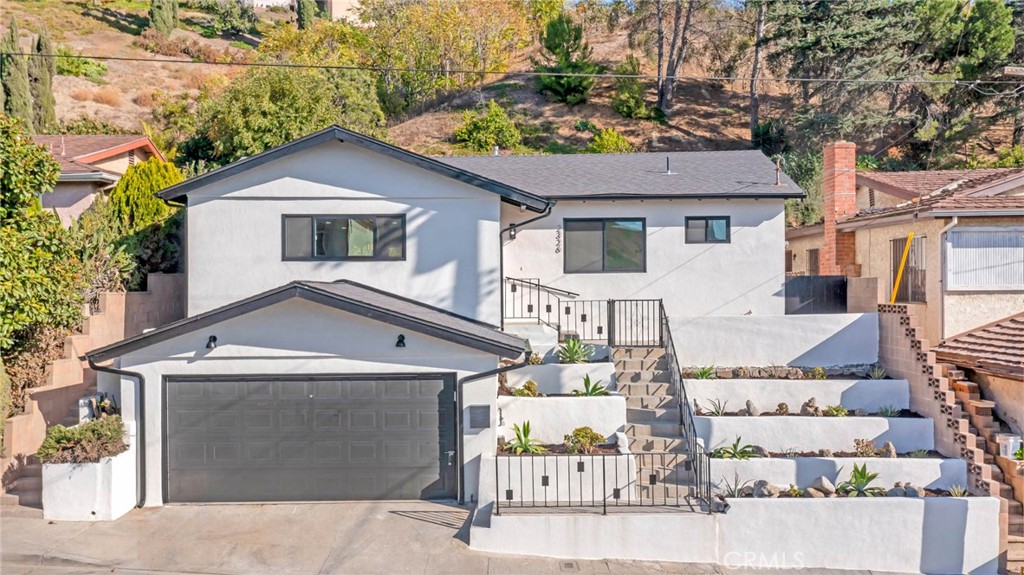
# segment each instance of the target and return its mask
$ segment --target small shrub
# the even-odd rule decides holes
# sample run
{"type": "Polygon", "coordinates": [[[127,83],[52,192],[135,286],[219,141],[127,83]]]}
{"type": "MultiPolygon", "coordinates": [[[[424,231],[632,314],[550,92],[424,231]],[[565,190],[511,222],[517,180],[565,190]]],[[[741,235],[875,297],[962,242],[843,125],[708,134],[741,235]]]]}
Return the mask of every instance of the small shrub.
{"type": "Polygon", "coordinates": [[[782,415],[784,416],[789,414],[789,409],[788,404],[784,402],[780,402],[777,406],[775,411],[778,415],[782,415]]]}
{"type": "Polygon", "coordinates": [[[1018,460],[1019,461],[1024,461],[1024,447],[1017,449],[1014,453],[1014,459],[1018,460]]]}
{"type": "Polygon", "coordinates": [[[635,151],[632,145],[626,138],[612,128],[607,128],[599,131],[591,141],[587,149],[587,153],[606,153],[610,154],[627,153],[631,153],[635,151]]]}
{"type": "Polygon", "coordinates": [[[523,453],[534,454],[539,454],[548,451],[539,441],[530,437],[531,430],[529,421],[525,421],[521,427],[517,424],[512,425],[515,436],[513,440],[506,444],[506,448],[518,455],[523,453]]]}
{"type": "Polygon", "coordinates": [[[580,119],[575,122],[573,126],[577,132],[588,132],[596,134],[600,129],[590,120],[580,119]]]}
{"type": "Polygon", "coordinates": [[[809,375],[812,379],[819,380],[825,380],[827,376],[824,368],[819,366],[812,369],[809,375]]]}
{"type": "Polygon", "coordinates": [[[849,480],[842,483],[837,487],[837,493],[849,497],[867,497],[884,496],[884,490],[879,487],[871,487],[870,483],[877,479],[878,473],[872,473],[867,470],[866,464],[861,467],[854,463],[853,471],[849,480]]]}
{"type": "Polygon", "coordinates": [[[108,85],[100,88],[93,94],[92,98],[95,102],[115,108],[121,107],[122,103],[122,96],[120,91],[116,86],[108,85]]]}
{"type": "Polygon", "coordinates": [[[798,487],[794,484],[790,484],[786,494],[790,497],[803,497],[803,490],[798,487]]]}
{"type": "Polygon", "coordinates": [[[108,69],[106,64],[87,58],[81,56],[79,52],[68,46],[61,45],[56,48],[56,53],[58,56],[55,60],[56,74],[64,76],[84,77],[93,81],[98,81],[107,73],[108,69]]]}
{"type": "Polygon", "coordinates": [[[567,452],[575,454],[584,454],[591,453],[595,447],[605,441],[605,437],[595,431],[591,428],[586,426],[577,428],[570,434],[564,436],[564,441],[567,452]]]}
{"type": "Polygon", "coordinates": [[[125,440],[125,427],[120,416],[115,415],[89,420],[77,426],[68,428],[61,425],[54,426],[48,429],[46,436],[36,455],[42,463],[98,463],[102,458],[115,456],[127,450],[128,446],[125,440]]]}
{"type": "Polygon", "coordinates": [[[512,395],[518,397],[539,397],[540,395],[538,391],[537,384],[534,380],[528,380],[523,386],[512,390],[512,395]]]}
{"type": "Polygon", "coordinates": [[[869,379],[885,379],[887,375],[885,369],[880,366],[876,366],[870,370],[867,374],[869,379]]]}
{"type": "Polygon", "coordinates": [[[878,454],[878,450],[873,440],[867,439],[854,439],[855,449],[855,455],[858,457],[876,457],[878,454]]]}
{"type": "Polygon", "coordinates": [[[922,459],[929,458],[931,455],[930,451],[926,449],[920,449],[909,452],[909,457],[913,458],[922,459]]]}
{"type": "Polygon", "coordinates": [[[585,374],[583,381],[584,386],[583,390],[573,390],[572,394],[578,396],[606,396],[610,394],[602,384],[600,380],[592,383],[589,374],[585,374]]]}
{"type": "Polygon", "coordinates": [[[785,128],[781,121],[773,119],[769,119],[758,124],[754,131],[752,141],[753,147],[759,149],[767,155],[772,156],[784,153],[788,151],[787,136],[785,128]]]}
{"type": "Polygon", "coordinates": [[[714,379],[716,378],[716,371],[714,366],[708,365],[710,366],[696,367],[692,368],[692,375],[693,379],[703,380],[714,379]]]}
{"type": "Polygon", "coordinates": [[[543,364],[543,356],[536,353],[530,355],[528,362],[529,365],[539,365],[543,364]]]}
{"type": "Polygon", "coordinates": [[[823,413],[827,416],[836,417],[845,417],[849,414],[848,410],[840,405],[830,405],[825,408],[823,413]]]}
{"type": "Polygon", "coordinates": [[[462,125],[455,130],[454,135],[456,141],[466,144],[471,149],[481,152],[489,152],[496,146],[506,149],[514,149],[521,144],[522,136],[519,130],[511,120],[504,109],[493,100],[489,100],[485,110],[479,113],[465,112],[462,125]]]}
{"type": "Polygon", "coordinates": [[[629,55],[622,64],[615,68],[614,73],[618,75],[628,77],[620,77],[615,79],[615,94],[612,99],[613,109],[624,117],[636,119],[648,119],[653,115],[645,100],[645,88],[640,78],[636,77],[640,74],[640,62],[635,56],[629,55]]]}
{"type": "Polygon", "coordinates": [[[591,356],[594,352],[594,348],[578,339],[570,339],[560,346],[557,353],[560,363],[565,364],[576,364],[588,362],[591,356]]]}
{"type": "Polygon", "coordinates": [[[756,451],[754,446],[750,445],[741,445],[741,437],[738,436],[733,444],[717,448],[712,452],[711,457],[716,458],[726,459],[745,460],[761,456],[756,451]]]}

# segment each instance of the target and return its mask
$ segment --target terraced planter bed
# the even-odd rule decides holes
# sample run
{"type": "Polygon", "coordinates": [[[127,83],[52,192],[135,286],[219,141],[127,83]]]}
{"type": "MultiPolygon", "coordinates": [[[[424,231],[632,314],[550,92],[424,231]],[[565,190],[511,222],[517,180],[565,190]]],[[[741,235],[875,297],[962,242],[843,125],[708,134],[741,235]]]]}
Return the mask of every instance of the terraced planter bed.
{"type": "Polygon", "coordinates": [[[695,404],[707,413],[715,402],[724,403],[729,412],[745,408],[745,401],[750,400],[763,412],[774,412],[780,404],[785,404],[791,413],[799,413],[802,404],[814,397],[818,406],[840,405],[851,411],[859,409],[873,414],[884,408],[907,409],[910,405],[909,386],[905,380],[840,379],[828,380],[746,379],[713,379],[709,380],[686,380],[684,384],[688,394],[695,404]]]}
{"type": "Polygon", "coordinates": [[[743,460],[715,459],[711,462],[712,483],[723,489],[726,483],[732,485],[763,480],[777,487],[785,489],[792,485],[801,488],[809,487],[817,478],[824,476],[835,484],[848,478],[854,465],[866,465],[871,472],[878,473],[876,483],[887,487],[899,482],[907,482],[929,489],[948,489],[952,486],[968,486],[966,462],[960,459],[926,458],[913,458],[849,457],[838,455],[834,457],[818,457],[758,458],[743,460]]]}
{"type": "Polygon", "coordinates": [[[706,449],[711,450],[731,444],[741,437],[741,443],[758,446],[770,453],[805,452],[826,449],[834,453],[850,451],[855,448],[855,440],[864,439],[873,440],[878,447],[890,441],[898,453],[934,449],[934,433],[932,420],[927,418],[837,417],[718,417],[698,416],[694,418],[697,436],[703,440],[706,449]]]}

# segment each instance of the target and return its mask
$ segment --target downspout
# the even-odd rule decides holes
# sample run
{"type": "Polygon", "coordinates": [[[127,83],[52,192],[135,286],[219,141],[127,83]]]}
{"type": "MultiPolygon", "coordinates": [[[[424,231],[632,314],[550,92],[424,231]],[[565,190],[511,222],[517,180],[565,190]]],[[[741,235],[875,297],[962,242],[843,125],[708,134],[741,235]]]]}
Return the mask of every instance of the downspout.
{"type": "Polygon", "coordinates": [[[946,270],[946,244],[945,240],[947,232],[954,227],[958,225],[958,216],[952,216],[950,223],[943,227],[940,232],[940,273],[939,312],[940,344],[945,338],[945,303],[946,279],[947,275],[946,270]]]}
{"type": "Polygon", "coordinates": [[[145,479],[145,450],[145,378],[141,373],[129,371],[117,368],[101,366],[95,363],[91,357],[86,356],[87,364],[93,371],[104,372],[135,379],[136,383],[136,396],[138,407],[136,413],[136,483],[136,490],[137,508],[142,508],[146,502],[145,479]]]}
{"type": "Polygon", "coordinates": [[[504,330],[505,326],[504,317],[504,309],[505,293],[504,288],[505,280],[503,251],[504,253],[503,236],[507,233],[512,232],[516,229],[552,215],[551,214],[554,203],[549,202],[546,208],[540,215],[525,221],[511,224],[506,228],[499,232],[499,270],[501,286],[499,290],[499,297],[500,313],[501,317],[500,322],[501,329],[504,330]]]}
{"type": "Polygon", "coordinates": [[[456,407],[458,414],[457,420],[458,456],[463,463],[459,466],[457,477],[458,485],[458,504],[465,505],[464,472],[464,450],[463,431],[464,427],[463,414],[463,387],[465,383],[482,379],[522,368],[528,366],[532,353],[528,347],[525,352],[523,362],[469,375],[458,380],[457,385],[457,403],[456,407]]]}

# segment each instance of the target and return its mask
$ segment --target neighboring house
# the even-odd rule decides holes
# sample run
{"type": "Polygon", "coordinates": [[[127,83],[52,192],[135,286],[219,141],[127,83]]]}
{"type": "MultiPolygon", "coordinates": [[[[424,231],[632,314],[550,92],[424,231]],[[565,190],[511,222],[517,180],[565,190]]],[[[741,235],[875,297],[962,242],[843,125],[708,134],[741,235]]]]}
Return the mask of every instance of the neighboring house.
{"type": "Polygon", "coordinates": [[[562,320],[599,328],[580,337],[656,323],[659,298],[671,315],[779,315],[783,309],[784,200],[804,194],[763,155],[752,151],[655,154],[453,158],[428,158],[335,126],[168,188],[159,196],[187,206],[187,319],[87,354],[99,371],[99,388],[113,393],[141,437],[144,502],[255,501],[452,497],[477,501],[481,457],[494,454],[500,420],[495,397],[500,361],[521,359],[529,343],[498,326],[521,313],[515,302],[532,306],[528,317],[566,313],[562,320]],[[645,309],[620,309],[613,319],[609,299],[651,301],[645,309]],[[554,305],[540,294],[581,294],[554,305]]]}
{"type": "Polygon", "coordinates": [[[358,6],[359,0],[317,0],[318,6],[329,19],[336,20],[344,18],[355,19],[357,15],[354,9],[358,6]]]}
{"type": "Polygon", "coordinates": [[[60,164],[61,172],[54,190],[42,195],[41,200],[44,208],[54,210],[67,227],[93,203],[98,194],[104,193],[113,187],[130,166],[153,157],[164,158],[149,138],[143,135],[37,135],[32,137],[34,142],[45,147],[60,164]]]}
{"type": "Polygon", "coordinates": [[[876,277],[885,290],[879,297],[888,302],[910,231],[914,236],[895,302],[925,305],[927,337],[934,342],[1024,310],[1024,168],[895,172],[857,172],[855,166],[855,145],[840,141],[825,148],[824,222],[786,230],[787,256],[793,274],[876,277]]]}

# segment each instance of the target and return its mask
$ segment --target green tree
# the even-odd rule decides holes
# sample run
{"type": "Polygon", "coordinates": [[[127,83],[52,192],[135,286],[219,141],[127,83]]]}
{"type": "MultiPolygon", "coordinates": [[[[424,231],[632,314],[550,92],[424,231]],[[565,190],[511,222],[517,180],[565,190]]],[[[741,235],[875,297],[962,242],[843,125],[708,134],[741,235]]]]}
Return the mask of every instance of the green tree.
{"type": "Polygon", "coordinates": [[[587,149],[587,153],[607,153],[611,154],[624,153],[631,153],[636,150],[625,137],[611,128],[606,128],[599,131],[591,141],[587,149]]]}
{"type": "Polygon", "coordinates": [[[151,0],[149,14],[150,26],[158,31],[168,35],[178,26],[179,21],[177,0],[151,0]]]}
{"type": "Polygon", "coordinates": [[[17,23],[12,19],[5,45],[7,53],[4,57],[0,55],[2,72],[0,79],[4,87],[5,97],[5,110],[7,114],[22,120],[28,132],[34,132],[32,94],[29,80],[28,63],[25,56],[16,54],[22,51],[17,23]]]}
{"type": "Polygon", "coordinates": [[[169,214],[170,208],[155,194],[161,190],[184,180],[181,173],[176,166],[157,157],[153,157],[143,162],[129,167],[110,194],[110,200],[115,216],[127,226],[128,231],[132,232],[163,219],[169,214]]]}
{"type": "Polygon", "coordinates": [[[507,149],[513,149],[519,146],[521,142],[521,135],[519,130],[509,117],[504,109],[493,100],[489,100],[485,110],[477,114],[469,111],[465,112],[463,122],[454,132],[454,136],[457,141],[465,143],[471,149],[482,152],[489,152],[496,146],[507,149]]]}
{"type": "Polygon", "coordinates": [[[34,110],[34,122],[37,130],[44,133],[54,130],[57,126],[57,121],[55,109],[55,100],[52,88],[52,80],[56,70],[54,59],[41,55],[53,53],[53,48],[48,32],[45,27],[40,33],[34,45],[34,56],[29,63],[29,74],[34,110]]]}
{"type": "Polygon", "coordinates": [[[311,27],[317,18],[317,7],[314,0],[297,0],[296,5],[297,25],[300,30],[304,30],[311,27]]]}
{"type": "Polygon", "coordinates": [[[563,102],[571,106],[586,102],[595,83],[594,77],[586,75],[601,73],[602,67],[591,61],[592,51],[589,45],[583,40],[583,26],[574,23],[570,15],[563,13],[547,23],[546,27],[541,37],[541,48],[542,60],[534,62],[536,71],[543,73],[538,77],[541,91],[549,93],[558,101],[563,102]],[[584,76],[574,76],[570,74],[581,74],[584,76]]]}
{"type": "Polygon", "coordinates": [[[640,78],[634,76],[640,75],[640,60],[630,54],[623,63],[616,67],[614,71],[616,75],[623,76],[615,79],[615,94],[612,100],[612,105],[615,110],[624,117],[638,119],[646,119],[652,116],[651,111],[646,102],[645,94],[646,90],[640,78]]]}
{"type": "Polygon", "coordinates": [[[60,166],[44,147],[36,145],[26,134],[23,122],[19,119],[0,114],[0,158],[4,158],[0,165],[0,224],[6,224],[7,220],[14,219],[21,213],[31,208],[42,208],[38,197],[42,193],[53,189],[60,172],[60,166]]]}

